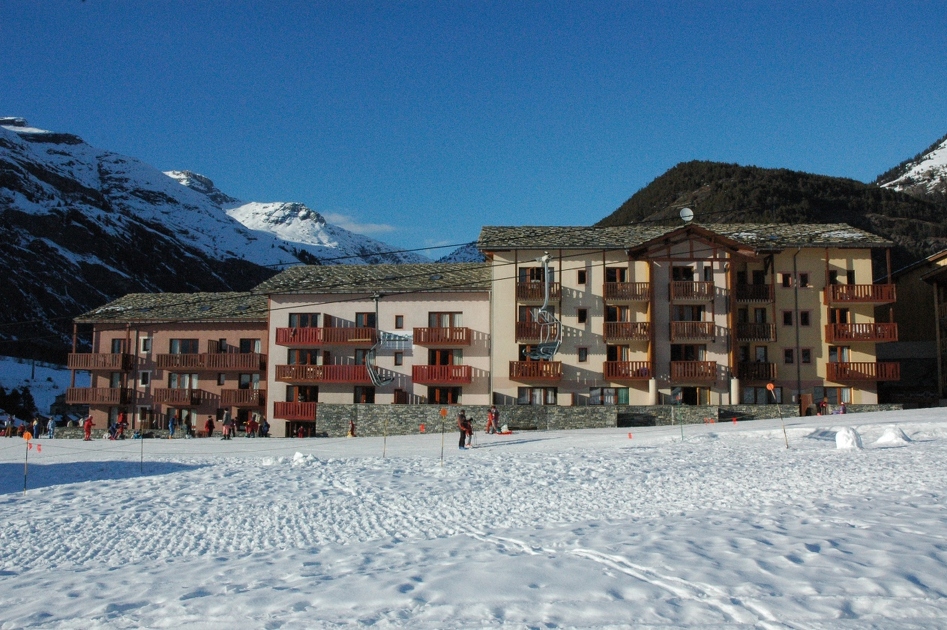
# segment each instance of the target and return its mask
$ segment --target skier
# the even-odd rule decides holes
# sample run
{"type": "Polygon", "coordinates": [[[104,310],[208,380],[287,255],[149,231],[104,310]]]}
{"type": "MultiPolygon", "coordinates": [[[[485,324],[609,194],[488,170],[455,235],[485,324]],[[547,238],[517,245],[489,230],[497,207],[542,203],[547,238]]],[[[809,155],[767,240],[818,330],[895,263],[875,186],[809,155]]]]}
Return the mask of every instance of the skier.
{"type": "Polygon", "coordinates": [[[169,439],[172,439],[174,436],[174,432],[176,424],[176,417],[169,414],[168,419],[169,439]]]}
{"type": "Polygon", "coordinates": [[[460,432],[459,443],[459,449],[463,450],[469,448],[469,444],[472,434],[472,427],[470,422],[465,415],[465,410],[460,410],[457,419],[457,425],[460,432]]]}
{"type": "Polygon", "coordinates": [[[495,405],[492,405],[487,412],[487,424],[485,429],[485,433],[493,434],[497,432],[499,427],[499,411],[495,405]]]}
{"type": "Polygon", "coordinates": [[[207,437],[212,437],[215,425],[212,416],[208,415],[204,428],[207,437]]]}
{"type": "Polygon", "coordinates": [[[93,424],[92,417],[90,413],[85,419],[83,424],[84,436],[84,441],[91,441],[91,435],[93,424]]]}
{"type": "Polygon", "coordinates": [[[55,431],[56,424],[54,419],[51,415],[47,423],[47,430],[49,439],[53,439],[55,431]]]}

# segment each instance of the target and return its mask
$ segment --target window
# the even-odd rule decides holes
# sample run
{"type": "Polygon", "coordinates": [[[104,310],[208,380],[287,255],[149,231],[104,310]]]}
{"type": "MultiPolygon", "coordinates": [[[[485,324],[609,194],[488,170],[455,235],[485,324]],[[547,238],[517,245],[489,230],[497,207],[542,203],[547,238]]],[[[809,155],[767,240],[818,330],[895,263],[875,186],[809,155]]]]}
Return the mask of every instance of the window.
{"type": "Polygon", "coordinates": [[[217,385],[220,386],[224,386],[226,383],[226,374],[224,373],[218,373],[217,378],[217,385]]]}
{"type": "Polygon", "coordinates": [[[763,270],[753,270],[752,275],[753,285],[766,285],[766,272],[763,270]]]}
{"type": "Polygon", "coordinates": [[[608,267],[605,269],[606,283],[623,283],[627,281],[627,268],[623,267],[608,267]]]}
{"type": "Polygon", "coordinates": [[[799,315],[800,325],[803,326],[810,326],[810,311],[800,311],[799,315]]]}
{"type": "Polygon", "coordinates": [[[141,353],[150,353],[152,349],[152,338],[146,337],[140,340],[141,353]]]}
{"type": "Polygon", "coordinates": [[[629,318],[629,308],[624,306],[612,306],[610,305],[605,307],[605,322],[627,322],[629,318]]]}
{"type": "Polygon", "coordinates": [[[801,364],[811,364],[812,360],[812,353],[811,349],[806,348],[800,350],[801,360],[801,364]]]}
{"type": "Polygon", "coordinates": [[[825,398],[830,405],[837,405],[844,401],[847,405],[851,403],[851,389],[842,387],[821,387],[817,386],[813,388],[813,400],[817,403],[821,401],[825,398]]]}
{"type": "Polygon", "coordinates": [[[259,389],[260,379],[260,373],[246,373],[244,374],[239,374],[238,379],[238,389],[245,390],[251,389],[255,390],[259,389]]]}
{"type": "Polygon", "coordinates": [[[850,349],[847,347],[833,346],[829,348],[829,363],[846,363],[850,361],[850,349]]]}
{"type": "Polygon", "coordinates": [[[713,279],[713,271],[712,267],[708,265],[703,268],[703,276],[705,282],[711,282],[713,279]]]}
{"type": "Polygon", "coordinates": [[[522,405],[557,405],[557,387],[518,387],[518,393],[517,404],[522,405]]]}
{"type": "Polygon", "coordinates": [[[368,363],[368,359],[371,353],[371,350],[361,349],[356,349],[355,352],[355,357],[354,357],[356,365],[364,365],[368,363]]]}
{"type": "Polygon", "coordinates": [[[289,318],[289,328],[312,328],[319,327],[319,323],[320,313],[290,313],[289,318]]]}
{"type": "Polygon", "coordinates": [[[781,273],[781,284],[783,288],[792,288],[792,274],[786,273],[781,273]]]}
{"type": "Polygon", "coordinates": [[[395,318],[395,329],[399,329],[399,330],[404,328],[404,316],[402,315],[396,315],[395,318]]]}
{"type": "Polygon", "coordinates": [[[286,389],[286,402],[318,402],[318,393],[319,391],[317,386],[295,386],[289,385],[286,389]]]}
{"type": "Polygon", "coordinates": [[[393,393],[393,404],[408,404],[408,394],[405,390],[401,389],[395,389],[393,393]]]}
{"type": "MultiPolygon", "coordinates": [[[[545,282],[544,267],[521,267],[518,274],[519,282],[545,282]]],[[[550,277],[550,282],[555,282],[555,274],[554,270],[551,266],[549,269],[550,277]]]]}
{"type": "Polygon", "coordinates": [[[577,321],[579,324],[583,324],[587,323],[588,317],[588,310],[585,308],[578,308],[577,311],[577,321]]]}
{"type": "Polygon", "coordinates": [[[782,315],[783,317],[783,326],[793,326],[793,311],[783,311],[782,315]]]}
{"type": "Polygon", "coordinates": [[[461,387],[428,387],[428,404],[457,404],[460,402],[461,392],[461,387]]]}
{"type": "Polygon", "coordinates": [[[171,373],[169,376],[169,388],[174,389],[198,389],[198,374],[194,373],[171,373]]]}
{"type": "Polygon", "coordinates": [[[169,344],[170,348],[169,354],[196,354],[199,352],[198,347],[198,339],[171,339],[169,344]]]}
{"type": "Polygon", "coordinates": [[[239,346],[239,350],[240,354],[261,353],[261,340],[256,338],[247,338],[245,339],[240,339],[239,346]]]}
{"type": "Polygon", "coordinates": [[[140,386],[144,387],[148,387],[150,385],[151,375],[151,371],[144,371],[139,373],[138,381],[140,386]]]}
{"type": "Polygon", "coordinates": [[[837,285],[838,283],[838,271],[834,270],[830,270],[829,273],[829,284],[832,285],[837,285]]]}
{"type": "Polygon", "coordinates": [[[784,362],[787,364],[794,364],[794,349],[786,348],[784,351],[784,362]]]}
{"type": "Polygon", "coordinates": [[[463,353],[461,349],[429,349],[428,354],[428,365],[463,365],[463,353]]]}
{"type": "Polygon", "coordinates": [[[694,279],[694,267],[674,266],[672,269],[672,281],[683,281],[692,282],[694,279]]]}
{"type": "Polygon", "coordinates": [[[428,317],[428,326],[432,328],[454,328],[462,326],[462,313],[458,312],[429,312],[428,317]]]}
{"type": "Polygon", "coordinates": [[[376,328],[376,318],[374,312],[361,312],[355,314],[355,326],[358,328],[376,328]]]}
{"type": "Polygon", "coordinates": [[[577,285],[585,285],[587,281],[587,272],[584,268],[577,271],[577,285]]]}
{"type": "Polygon", "coordinates": [[[358,386],[354,388],[354,404],[373,404],[375,401],[375,388],[370,386],[358,386]]]}
{"type": "Polygon", "coordinates": [[[757,363],[768,363],[768,346],[755,346],[755,359],[757,363]]]}
{"type": "Polygon", "coordinates": [[[809,273],[799,273],[799,288],[806,288],[810,286],[809,273]]]}
{"type": "Polygon", "coordinates": [[[767,308],[754,308],[754,319],[755,323],[767,323],[767,308]]]}
{"type": "Polygon", "coordinates": [[[111,339],[111,353],[115,354],[119,354],[124,352],[125,344],[125,339],[111,339]]]}
{"type": "Polygon", "coordinates": [[[852,285],[856,284],[855,279],[855,273],[854,269],[851,269],[846,271],[846,278],[847,284],[852,285]]]}
{"type": "Polygon", "coordinates": [[[582,347],[578,349],[578,362],[582,363],[587,362],[588,358],[588,348],[582,347]]]}
{"type": "Polygon", "coordinates": [[[403,365],[403,352],[395,352],[394,355],[394,364],[395,366],[399,366],[403,365]]]}
{"type": "Polygon", "coordinates": [[[309,349],[288,349],[288,364],[293,365],[317,365],[320,352],[319,350],[309,349]]]}
{"type": "Polygon", "coordinates": [[[628,404],[628,388],[618,388],[607,387],[603,388],[590,388],[589,405],[605,405],[628,404]]]}
{"type": "Polygon", "coordinates": [[[775,387],[772,393],[765,387],[744,387],[741,392],[741,404],[758,405],[773,404],[773,399],[775,395],[776,403],[782,404],[782,387],[775,387]]]}

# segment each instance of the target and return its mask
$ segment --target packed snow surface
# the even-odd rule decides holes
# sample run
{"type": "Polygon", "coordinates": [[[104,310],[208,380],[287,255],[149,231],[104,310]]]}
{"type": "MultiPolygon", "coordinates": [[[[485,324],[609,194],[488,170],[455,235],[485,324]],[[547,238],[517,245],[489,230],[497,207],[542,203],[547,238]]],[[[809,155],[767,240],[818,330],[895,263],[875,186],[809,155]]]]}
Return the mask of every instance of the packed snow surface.
{"type": "Polygon", "coordinates": [[[377,438],[98,441],[35,440],[31,451],[21,438],[0,438],[0,560],[0,628],[334,628],[351,625],[378,628],[860,628],[942,628],[947,617],[947,410],[934,410],[787,419],[788,449],[778,420],[683,427],[665,427],[478,435],[474,450],[458,451],[455,434],[437,434],[377,438]],[[865,438],[865,449],[837,450],[836,434],[851,426],[865,438]],[[893,427],[912,441],[877,443],[893,427]],[[23,492],[24,458],[29,451],[28,490],[23,492]]]}

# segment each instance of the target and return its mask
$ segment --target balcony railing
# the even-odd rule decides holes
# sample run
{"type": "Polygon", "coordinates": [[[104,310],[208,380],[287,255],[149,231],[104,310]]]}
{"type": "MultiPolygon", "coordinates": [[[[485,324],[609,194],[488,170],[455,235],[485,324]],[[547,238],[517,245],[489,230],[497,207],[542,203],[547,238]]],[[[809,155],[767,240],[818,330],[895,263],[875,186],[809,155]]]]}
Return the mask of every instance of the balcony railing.
{"type": "Polygon", "coordinates": [[[849,285],[830,285],[825,288],[824,295],[827,304],[842,303],[866,303],[879,304],[894,303],[896,299],[896,288],[894,284],[872,284],[866,285],[853,284],[849,285]]]}
{"type": "Polygon", "coordinates": [[[860,341],[873,342],[893,342],[898,340],[898,329],[896,323],[860,323],[856,324],[827,324],[825,328],[826,342],[856,342],[860,341]]]}
{"type": "Polygon", "coordinates": [[[429,327],[421,328],[417,327],[413,329],[413,343],[419,345],[456,346],[470,346],[472,338],[471,329],[464,327],[429,327]]]}
{"type": "Polygon", "coordinates": [[[673,301],[708,301],[714,298],[714,282],[699,282],[675,281],[670,283],[670,296],[673,301]]]}
{"type": "Polygon", "coordinates": [[[672,341],[713,341],[715,338],[715,326],[714,322],[691,322],[675,321],[670,323],[670,333],[672,341]]]}
{"type": "Polygon", "coordinates": [[[558,361],[510,361],[510,379],[518,381],[557,381],[561,379],[562,375],[562,363],[558,361]]]}
{"type": "Polygon", "coordinates": [[[760,362],[742,362],[738,364],[738,379],[751,382],[770,382],[776,379],[777,369],[776,363],[760,362]]]}
{"type": "MultiPolygon", "coordinates": [[[[517,282],[516,287],[516,297],[518,301],[533,302],[535,301],[542,302],[544,298],[545,288],[545,283],[541,281],[530,281],[526,282],[517,282]]],[[[550,299],[558,299],[561,294],[560,282],[551,282],[549,295],[550,299]]]]}
{"type": "Polygon", "coordinates": [[[201,353],[199,354],[158,354],[155,358],[156,367],[160,369],[229,371],[227,370],[257,372],[265,369],[266,355],[258,353],[201,353]]]}
{"type": "Polygon", "coordinates": [[[672,361],[670,364],[670,377],[673,382],[698,382],[703,383],[716,381],[716,361],[672,361]]]}
{"type": "Polygon", "coordinates": [[[416,365],[412,367],[412,379],[414,383],[432,385],[468,384],[472,382],[472,370],[470,365],[416,365]]]}
{"type": "Polygon", "coordinates": [[[651,326],[651,322],[604,322],[604,334],[605,340],[609,342],[616,341],[637,341],[650,339],[651,326]]]}
{"type": "Polygon", "coordinates": [[[835,382],[866,381],[900,381],[900,363],[896,362],[848,362],[844,363],[826,363],[827,372],[826,376],[827,380],[835,382]]]}
{"type": "Polygon", "coordinates": [[[773,289],[772,285],[766,284],[737,284],[735,288],[737,302],[773,302],[773,289]]]}
{"type": "Polygon", "coordinates": [[[644,282],[608,282],[604,284],[604,297],[605,301],[614,303],[619,302],[638,302],[650,300],[650,283],[644,282]]]}
{"type": "Polygon", "coordinates": [[[276,328],[276,345],[299,347],[335,345],[373,345],[377,337],[377,332],[375,328],[364,327],[332,328],[276,328]]]}
{"type": "Polygon", "coordinates": [[[198,389],[170,388],[156,388],[152,390],[153,403],[158,404],[196,406],[200,405],[208,393],[198,389]]]}
{"type": "Polygon", "coordinates": [[[603,363],[603,371],[605,379],[609,381],[642,380],[649,380],[653,375],[650,362],[644,361],[607,361],[603,363]]]}
{"type": "Polygon", "coordinates": [[[67,388],[65,400],[67,404],[87,405],[127,405],[135,403],[135,391],[127,388],[67,388]]]}
{"type": "MultiPolygon", "coordinates": [[[[543,327],[537,322],[516,322],[516,340],[519,342],[531,342],[529,341],[539,342],[542,338],[543,334],[543,327]]],[[[546,325],[545,337],[550,338],[557,336],[557,325],[546,325]]]]}
{"type": "Polygon", "coordinates": [[[370,384],[371,382],[365,365],[276,365],[276,381],[304,384],[311,383],[337,383],[370,384]]]}
{"type": "Polygon", "coordinates": [[[737,340],[741,342],[772,342],[776,341],[776,325],[771,323],[739,322],[736,325],[737,340]]]}
{"type": "Polygon", "coordinates": [[[225,389],[221,391],[221,405],[226,406],[249,407],[260,407],[265,405],[265,390],[255,389],[225,389]]]}
{"type": "Polygon", "coordinates": [[[317,403],[313,402],[274,402],[274,414],[275,418],[289,420],[315,420],[317,412],[317,403]]]}
{"type": "Polygon", "coordinates": [[[70,369],[94,371],[98,370],[107,371],[131,371],[135,364],[133,355],[125,353],[70,353],[67,358],[67,367],[70,369]]]}

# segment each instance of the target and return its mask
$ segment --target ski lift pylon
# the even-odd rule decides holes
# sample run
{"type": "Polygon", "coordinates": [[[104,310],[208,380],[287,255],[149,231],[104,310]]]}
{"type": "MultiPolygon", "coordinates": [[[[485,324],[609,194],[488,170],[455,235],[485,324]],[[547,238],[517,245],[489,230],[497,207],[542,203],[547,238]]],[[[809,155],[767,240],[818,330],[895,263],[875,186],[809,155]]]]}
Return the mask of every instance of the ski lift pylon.
{"type": "Polygon", "coordinates": [[[561,323],[549,309],[549,302],[551,282],[551,277],[549,265],[550,256],[546,251],[543,256],[535,260],[543,264],[544,288],[544,301],[536,316],[536,320],[539,330],[539,343],[526,355],[533,360],[552,360],[561,345],[562,331],[561,323]]]}

